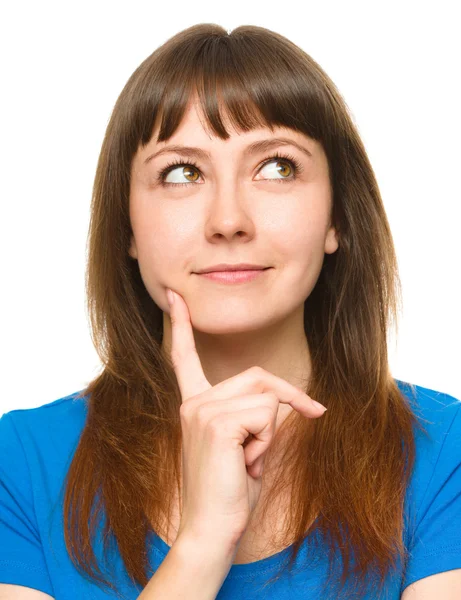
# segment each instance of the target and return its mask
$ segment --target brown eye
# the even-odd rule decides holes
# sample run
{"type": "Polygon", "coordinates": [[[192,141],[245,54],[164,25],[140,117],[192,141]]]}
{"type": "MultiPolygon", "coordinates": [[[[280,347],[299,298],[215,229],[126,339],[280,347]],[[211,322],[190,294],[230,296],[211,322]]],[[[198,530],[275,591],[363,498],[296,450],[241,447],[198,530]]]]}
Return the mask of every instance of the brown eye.
{"type": "MultiPolygon", "coordinates": [[[[285,160],[277,159],[271,159],[270,161],[266,162],[259,172],[261,172],[269,166],[273,167],[269,171],[269,173],[279,173],[283,176],[282,179],[287,179],[293,171],[293,169],[289,161],[285,160]],[[274,167],[271,166],[274,165],[274,167]]],[[[281,179],[276,177],[275,179],[281,179]]]]}
{"type": "Polygon", "coordinates": [[[194,167],[185,165],[187,166],[179,166],[170,170],[165,177],[165,182],[168,183],[184,183],[182,182],[172,182],[166,181],[166,177],[167,177],[172,173],[176,171],[182,171],[182,173],[181,174],[185,176],[190,182],[194,182],[198,179],[198,172],[194,167]],[[197,177],[190,177],[191,173],[193,175],[194,172],[197,176],[197,177]]]}
{"type": "MultiPolygon", "coordinates": [[[[200,171],[197,164],[191,160],[187,163],[181,162],[181,160],[177,160],[169,164],[162,170],[158,174],[156,178],[159,183],[163,186],[175,187],[193,184],[197,181],[197,177],[194,177],[193,172],[199,175],[200,171]],[[183,175],[189,180],[184,182],[166,181],[170,173],[181,169],[183,175]]],[[[284,156],[277,153],[264,162],[258,173],[264,169],[269,165],[273,163],[275,164],[274,172],[282,175],[282,177],[270,177],[266,179],[277,183],[290,182],[296,179],[299,173],[302,173],[303,167],[299,161],[294,157],[290,155],[284,156]]]]}

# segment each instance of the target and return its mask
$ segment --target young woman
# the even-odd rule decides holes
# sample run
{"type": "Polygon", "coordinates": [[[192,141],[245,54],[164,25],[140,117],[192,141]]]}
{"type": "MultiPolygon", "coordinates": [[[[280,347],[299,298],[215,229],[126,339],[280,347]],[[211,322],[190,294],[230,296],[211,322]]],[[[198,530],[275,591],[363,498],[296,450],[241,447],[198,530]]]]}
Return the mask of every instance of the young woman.
{"type": "Polygon", "coordinates": [[[7,412],[0,421],[0,596],[6,598],[155,598],[224,599],[247,598],[410,598],[454,598],[461,588],[461,509],[460,402],[450,395],[393,379],[388,364],[387,335],[390,324],[397,324],[400,284],[391,232],[373,170],[344,100],[329,77],[311,57],[283,36],[258,26],[241,26],[230,33],[216,24],[200,24],[184,30],[161,46],[134,71],[117,100],[104,139],[95,178],[89,237],[87,296],[94,342],[104,369],[84,390],[37,408],[7,412]]]}

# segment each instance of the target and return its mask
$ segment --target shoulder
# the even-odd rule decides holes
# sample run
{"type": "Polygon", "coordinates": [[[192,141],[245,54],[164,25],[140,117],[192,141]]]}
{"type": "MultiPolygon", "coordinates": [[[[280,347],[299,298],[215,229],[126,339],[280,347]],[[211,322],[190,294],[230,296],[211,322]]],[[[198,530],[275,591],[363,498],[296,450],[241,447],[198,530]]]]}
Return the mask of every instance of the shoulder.
{"type": "Polygon", "coordinates": [[[415,414],[424,430],[415,429],[416,458],[411,480],[406,495],[405,526],[405,543],[408,555],[402,586],[402,591],[417,581],[450,571],[461,568],[461,545],[458,532],[454,524],[461,522],[461,401],[448,393],[399,381],[399,387],[408,399],[415,414]]]}
{"type": "MultiPolygon", "coordinates": [[[[50,597],[54,597],[53,586],[49,572],[48,542],[60,544],[61,538],[56,537],[56,528],[53,534],[51,517],[60,495],[62,483],[85,421],[87,406],[85,401],[78,392],[35,408],[10,410],[0,417],[0,513],[8,518],[0,518],[0,581],[5,584],[11,584],[39,590],[50,597]]],[[[60,520],[53,522],[59,527],[60,520]]]]}
{"type": "Polygon", "coordinates": [[[398,381],[399,387],[407,398],[418,421],[421,426],[415,429],[415,435],[416,457],[410,486],[407,493],[408,499],[409,516],[413,523],[413,530],[417,529],[431,504],[436,497],[439,502],[446,489],[445,484],[451,473],[459,468],[461,464],[461,401],[455,397],[447,393],[416,385],[398,381]]]}
{"type": "Polygon", "coordinates": [[[448,409],[448,413],[454,413],[461,404],[461,400],[451,395],[444,391],[437,390],[418,385],[401,380],[394,379],[400,389],[409,401],[412,407],[424,418],[431,415],[446,415],[448,409]]]}
{"type": "Polygon", "coordinates": [[[461,400],[445,392],[428,388],[395,379],[396,383],[406,398],[421,427],[416,430],[416,441],[420,451],[418,458],[422,458],[430,453],[432,459],[436,458],[433,453],[437,454],[445,440],[446,436],[450,432],[450,439],[457,437],[461,432],[461,400]]]}
{"type": "Polygon", "coordinates": [[[0,419],[0,453],[10,462],[12,455],[16,453],[18,460],[28,464],[31,470],[34,466],[47,465],[55,465],[61,460],[65,460],[76,446],[85,423],[88,408],[86,396],[80,396],[80,392],[75,392],[69,395],[34,408],[20,409],[15,409],[3,414],[0,419]]]}
{"type": "Polygon", "coordinates": [[[88,408],[88,398],[81,392],[74,392],[74,393],[33,408],[22,408],[14,409],[2,414],[0,418],[1,427],[7,427],[7,424],[13,424],[24,432],[30,431],[36,433],[44,429],[47,430],[58,423],[66,430],[73,428],[84,423],[88,408]]]}

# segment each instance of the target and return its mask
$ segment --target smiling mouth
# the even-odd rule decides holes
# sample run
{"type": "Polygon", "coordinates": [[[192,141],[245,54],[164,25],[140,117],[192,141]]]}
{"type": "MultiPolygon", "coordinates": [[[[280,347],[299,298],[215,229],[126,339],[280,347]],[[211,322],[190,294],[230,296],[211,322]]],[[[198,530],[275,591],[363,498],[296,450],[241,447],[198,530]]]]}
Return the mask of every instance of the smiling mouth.
{"type": "Polygon", "coordinates": [[[258,279],[267,271],[268,271],[272,268],[270,267],[264,269],[231,271],[215,271],[204,273],[198,273],[199,276],[206,279],[214,282],[230,284],[247,283],[258,279]]]}

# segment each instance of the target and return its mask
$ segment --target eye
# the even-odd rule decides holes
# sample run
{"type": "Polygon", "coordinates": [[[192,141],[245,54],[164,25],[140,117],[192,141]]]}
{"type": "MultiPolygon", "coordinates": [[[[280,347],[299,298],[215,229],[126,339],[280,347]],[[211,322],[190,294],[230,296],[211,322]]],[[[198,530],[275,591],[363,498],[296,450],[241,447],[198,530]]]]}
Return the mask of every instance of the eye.
{"type": "Polygon", "coordinates": [[[295,164],[291,160],[274,157],[265,162],[263,166],[258,173],[262,173],[265,169],[268,174],[276,174],[278,173],[283,176],[280,178],[275,178],[276,181],[285,180],[290,180],[295,179],[295,175],[298,169],[295,164]],[[290,172],[294,174],[290,178],[290,172]],[[271,166],[272,168],[267,169],[265,168],[271,166]]]}
{"type": "Polygon", "coordinates": [[[190,183],[194,183],[198,178],[192,178],[192,180],[186,183],[173,181],[167,182],[165,180],[167,176],[176,171],[181,175],[183,175],[187,178],[191,176],[193,177],[195,171],[197,175],[199,171],[196,163],[186,164],[179,161],[168,164],[162,171],[159,175],[158,179],[159,179],[161,184],[165,186],[172,185],[187,185],[190,183]]]}
{"type": "MultiPolygon", "coordinates": [[[[189,163],[185,163],[177,159],[169,164],[157,175],[157,181],[163,186],[178,186],[194,184],[197,180],[197,177],[194,177],[194,171],[197,175],[200,171],[197,164],[192,159],[189,163]],[[182,175],[187,178],[192,177],[192,180],[185,182],[166,181],[167,176],[177,170],[182,175]]],[[[276,153],[275,155],[270,157],[264,161],[262,166],[257,173],[259,173],[264,170],[268,164],[275,163],[271,173],[280,173],[282,177],[268,178],[267,181],[281,182],[292,181],[296,179],[298,174],[302,172],[303,168],[300,162],[293,156],[276,153]],[[293,175],[290,176],[289,170],[293,175]]]]}

